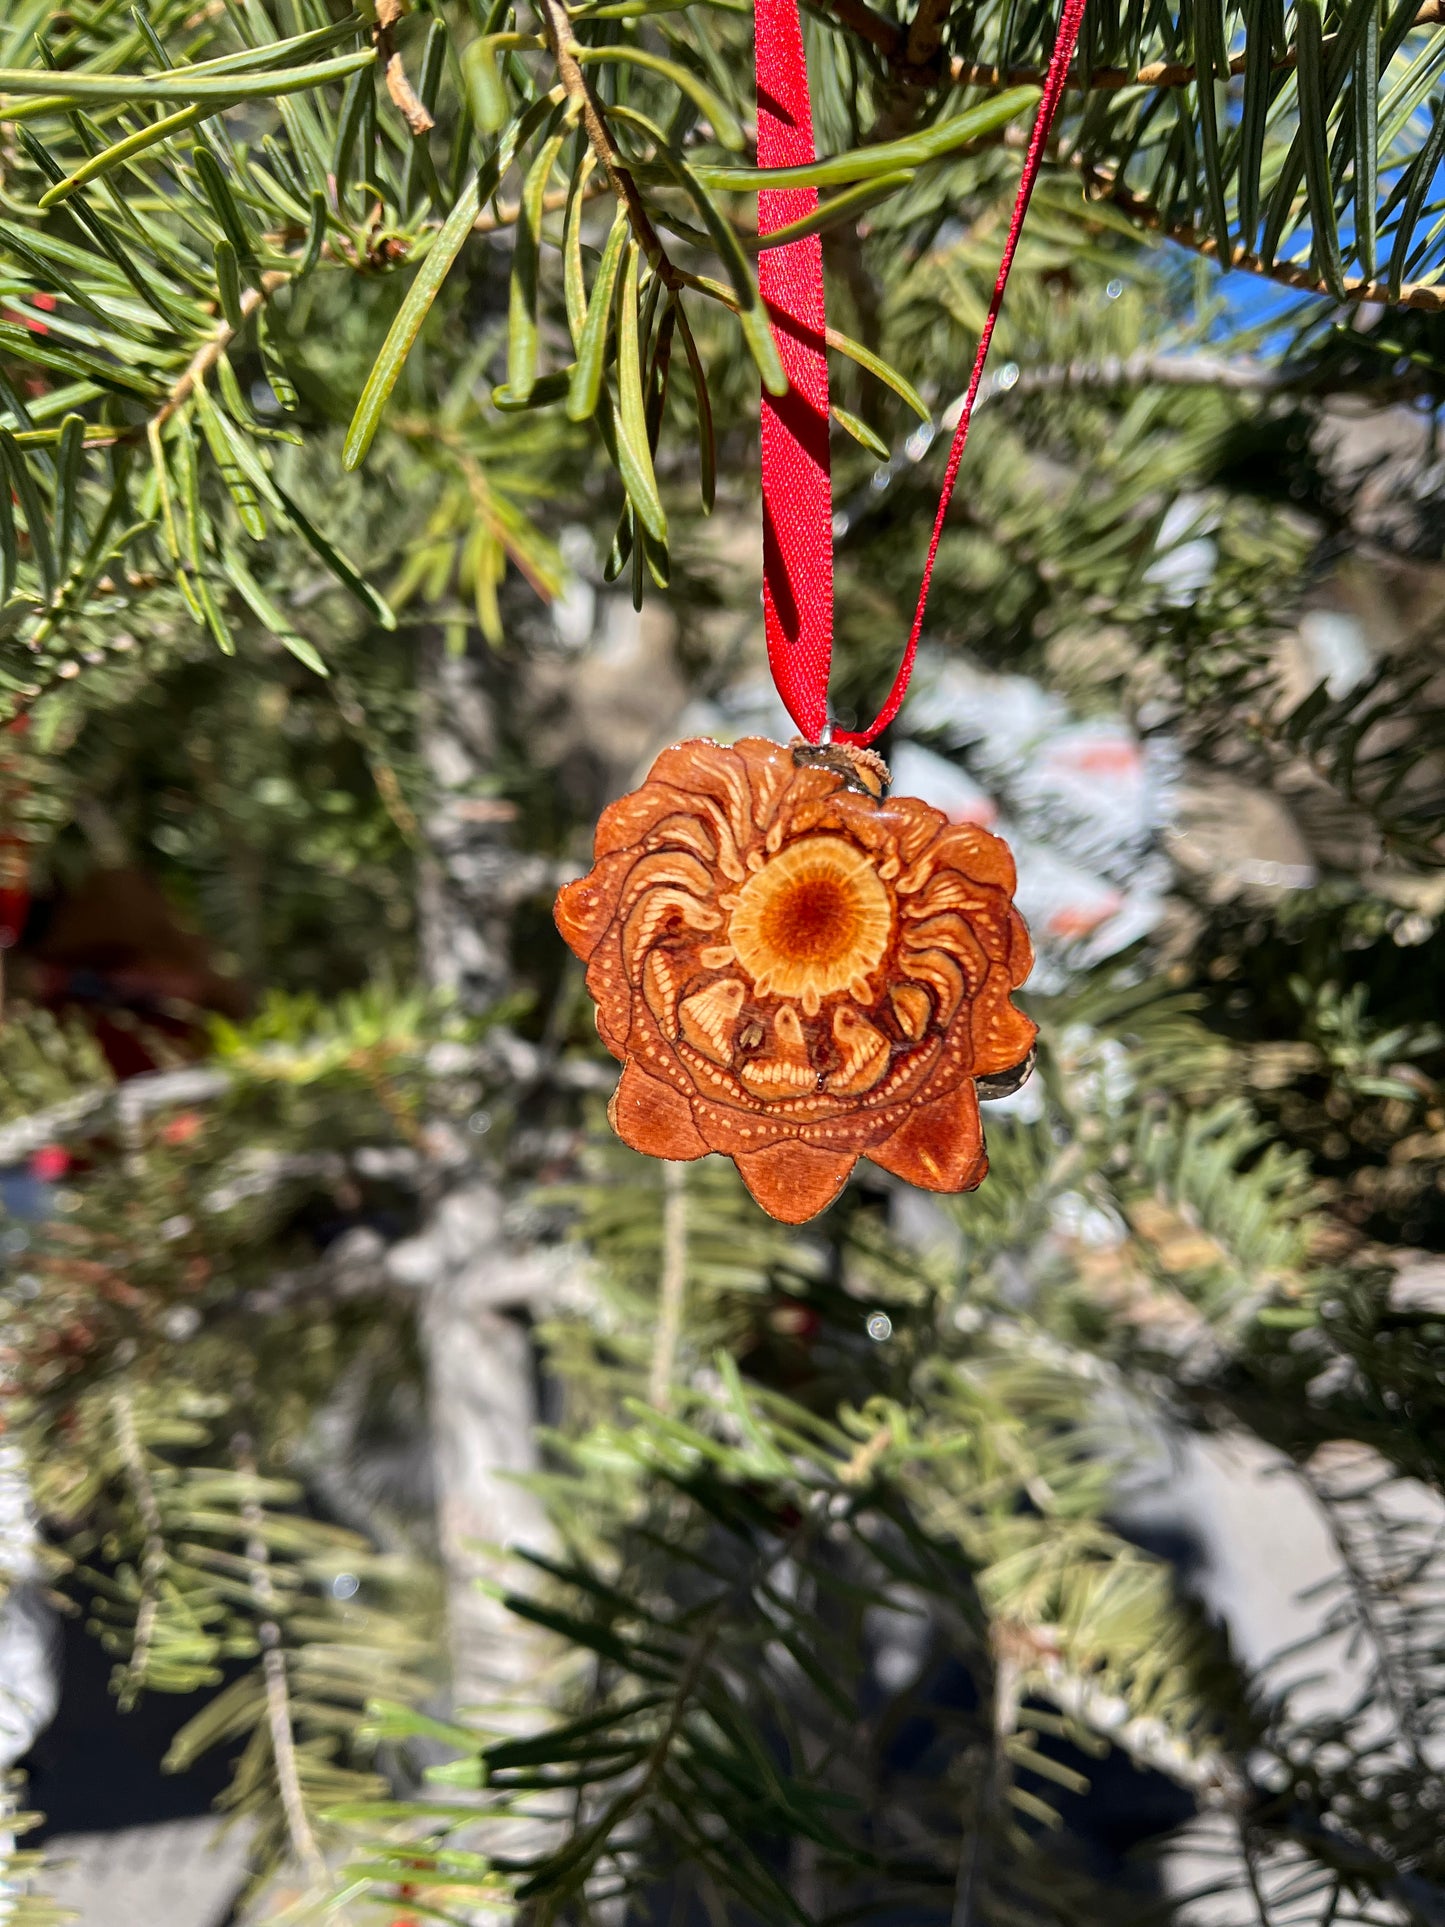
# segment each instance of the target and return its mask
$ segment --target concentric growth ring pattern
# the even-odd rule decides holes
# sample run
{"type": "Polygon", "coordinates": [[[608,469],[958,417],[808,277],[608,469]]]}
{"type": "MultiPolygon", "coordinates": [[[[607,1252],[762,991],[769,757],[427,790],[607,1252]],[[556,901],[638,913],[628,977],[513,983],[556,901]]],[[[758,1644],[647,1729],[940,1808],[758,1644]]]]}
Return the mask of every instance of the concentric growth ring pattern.
{"type": "Polygon", "coordinates": [[[593,871],[559,893],[555,914],[561,934],[586,964],[602,1040],[626,1067],[609,1111],[616,1131],[640,1152],[686,1160],[717,1150],[733,1157],[755,1198],[776,1217],[801,1223],[835,1199],[860,1154],[922,1188],[950,1192],[973,1188],[987,1171],[974,1080],[1012,1070],[1029,1054],[1036,1028],[1010,1001],[1032,964],[1030,941],[1011,899],[1016,874],[1006,845],[975,825],[956,825],[918,799],[882,797],[882,768],[871,755],[820,763],[816,752],[749,738],[730,748],[699,740],[664,750],[641,788],[610,806],[598,824],[593,871]]]}

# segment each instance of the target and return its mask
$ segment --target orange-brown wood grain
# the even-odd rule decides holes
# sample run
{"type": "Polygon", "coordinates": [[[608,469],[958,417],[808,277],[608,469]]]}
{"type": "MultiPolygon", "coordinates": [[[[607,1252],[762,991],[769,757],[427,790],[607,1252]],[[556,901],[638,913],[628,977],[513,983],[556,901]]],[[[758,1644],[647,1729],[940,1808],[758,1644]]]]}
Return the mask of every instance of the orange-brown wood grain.
{"type": "Polygon", "coordinates": [[[585,963],[601,1038],[625,1067],[609,1113],[618,1135],[642,1153],[691,1160],[716,1150],[732,1157],[756,1200],[777,1219],[802,1223],[836,1199],[860,1154],[919,1187],[949,1193],[975,1188],[987,1169],[974,1079],[1009,1072],[1029,1055],[1037,1028],[1011,1001],[1033,963],[1029,938],[1012,900],[1016,872],[1006,845],[979,826],[955,824],[921,800],[885,795],[886,770],[871,752],[744,739],[731,748],[694,740],[663,751],[642,787],[607,808],[597,828],[594,869],[558,893],[555,921],[568,944],[585,963]]]}

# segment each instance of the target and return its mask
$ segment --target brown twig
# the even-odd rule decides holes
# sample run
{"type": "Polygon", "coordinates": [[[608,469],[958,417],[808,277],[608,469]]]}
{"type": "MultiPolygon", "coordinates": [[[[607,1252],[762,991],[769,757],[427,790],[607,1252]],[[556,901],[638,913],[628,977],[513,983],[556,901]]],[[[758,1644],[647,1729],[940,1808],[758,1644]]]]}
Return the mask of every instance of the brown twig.
{"type": "MultiPolygon", "coordinates": [[[[307,1814],[291,1717],[290,1690],[283,1637],[277,1620],[278,1600],[272,1576],[262,1508],[253,1488],[240,1506],[248,1534],[245,1557],[249,1570],[251,1595],[261,1614],[256,1629],[261,1655],[269,1737],[287,1831],[295,1856],[315,1889],[323,1889],[327,1881],[327,1867],[307,1814]]],[[[233,1447],[239,1469],[250,1481],[257,1481],[257,1469],[249,1439],[240,1437],[233,1447]]]]}
{"type": "Polygon", "coordinates": [[[815,0],[820,10],[872,45],[890,62],[897,62],[905,51],[906,43],[902,29],[876,12],[863,0],[815,0]]]}
{"type": "MultiPolygon", "coordinates": [[[[1242,270],[1307,293],[1341,299],[1340,295],[1309,269],[1284,261],[1265,262],[1240,243],[1222,256],[1216,239],[1188,223],[1168,222],[1153,204],[1121,184],[1110,170],[1079,163],[1088,193],[1117,207],[1136,223],[1204,256],[1221,260],[1226,267],[1242,270]]],[[[1343,281],[1343,299],[1349,303],[1411,308],[1426,312],[1445,312],[1445,284],[1405,283],[1394,293],[1388,284],[1373,279],[1357,278],[1343,281]]]]}
{"type": "MultiPolygon", "coordinates": [[[[239,331],[223,318],[215,331],[196,352],[153,420],[156,427],[162,427],[188,399],[195,389],[215,367],[239,331]]],[[[240,301],[240,317],[242,324],[277,290],[288,283],[293,276],[282,270],[270,270],[261,276],[259,284],[244,289],[240,301]]]]}
{"type": "MultiPolygon", "coordinates": [[[[240,328],[223,319],[196,351],[155,414],[145,425],[100,431],[85,438],[85,447],[101,447],[142,439],[152,428],[161,429],[188,400],[198,385],[208,377],[240,332],[240,328]]],[[[242,326],[276,291],[290,283],[294,276],[286,270],[268,270],[260,278],[259,283],[245,288],[240,297],[240,322],[242,326]]]]}
{"type": "Polygon", "coordinates": [[[570,17],[564,0],[541,0],[540,12],[547,43],[569,101],[575,103],[584,128],[611,187],[628,212],[630,226],[650,265],[668,288],[675,291],[682,284],[680,275],[664,248],[633,177],[614,140],[600,104],[574,52],[570,17]]]}
{"type": "Polygon", "coordinates": [[[393,43],[392,32],[405,10],[404,0],[378,0],[373,38],[388,94],[415,137],[431,132],[435,124],[433,117],[412,88],[400,56],[393,43]]]}
{"type": "Polygon", "coordinates": [[[893,1439],[892,1427],[886,1423],[877,1428],[869,1438],[862,1442],[838,1472],[839,1482],[852,1487],[862,1487],[870,1481],[877,1463],[893,1439]]]}
{"type": "Polygon", "coordinates": [[[911,67],[929,67],[935,63],[939,54],[950,8],[950,0],[919,0],[918,9],[909,28],[904,52],[907,64],[911,67]]]}

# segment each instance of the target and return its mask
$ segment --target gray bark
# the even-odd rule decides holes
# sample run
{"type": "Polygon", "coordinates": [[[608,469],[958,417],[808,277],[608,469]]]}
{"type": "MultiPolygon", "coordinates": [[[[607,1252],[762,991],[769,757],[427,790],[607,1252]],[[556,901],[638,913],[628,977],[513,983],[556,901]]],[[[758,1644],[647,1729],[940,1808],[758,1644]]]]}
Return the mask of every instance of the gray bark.
{"type": "MultiPolygon", "coordinates": [[[[388,1271],[420,1289],[439,1539],[445,1574],[453,1703],[473,1708],[525,1697],[543,1659],[535,1635],[482,1590],[480,1581],[507,1578],[509,1548],[547,1546],[549,1534],[541,1504],[516,1481],[536,1469],[537,1376],[525,1313],[556,1275],[544,1254],[506,1236],[503,1195],[497,1174],[480,1156],[483,1137],[466,1147],[456,1134],[439,1170],[433,1203],[420,1233],[390,1252],[388,1271]]],[[[539,886],[543,865],[511,849],[504,812],[487,806],[482,780],[494,763],[494,716],[475,663],[431,638],[425,663],[422,748],[433,791],[422,828],[426,843],[419,903],[423,967],[431,986],[452,992],[464,1010],[483,1011],[508,985],[508,917],[518,901],[539,886]]]]}

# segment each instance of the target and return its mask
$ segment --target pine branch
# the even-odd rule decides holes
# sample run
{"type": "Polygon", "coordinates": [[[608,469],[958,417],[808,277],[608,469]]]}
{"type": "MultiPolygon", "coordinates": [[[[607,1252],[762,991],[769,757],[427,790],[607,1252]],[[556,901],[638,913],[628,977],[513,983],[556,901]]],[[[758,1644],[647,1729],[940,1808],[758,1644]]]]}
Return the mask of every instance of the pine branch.
{"type": "Polygon", "coordinates": [[[1403,1572],[1373,1570],[1362,1550],[1349,1515],[1354,1495],[1342,1494],[1308,1464],[1291,1463],[1290,1473],[1311,1496],[1328,1530],[1348,1592],[1353,1619],[1364,1634],[1374,1655],[1375,1681],[1399,1738],[1408,1749],[1416,1771],[1428,1777],[1435,1736],[1428,1731],[1420,1701],[1422,1687],[1428,1687],[1421,1668],[1411,1664],[1412,1655],[1400,1652],[1383,1616],[1392,1592],[1401,1582],[1403,1572]]]}
{"type": "MultiPolygon", "coordinates": [[[[292,1068],[302,1081],[322,1068],[315,1053],[335,1040],[298,1037],[292,1051],[271,1046],[250,1056],[241,1037],[231,1061],[220,1065],[151,1072],[91,1090],[0,1125],[0,1165],[20,1164],[45,1146],[96,1136],[112,1126],[129,1138],[145,1118],[158,1111],[206,1105],[222,1099],[257,1079],[285,1084],[292,1068]]],[[[550,1059],[533,1043],[498,1025],[472,1050],[448,1042],[431,1055],[421,1039],[421,1069],[439,1081],[472,1074],[530,1083],[537,1088],[584,1093],[609,1092],[616,1079],[603,1065],[581,1055],[550,1059]]],[[[530,877],[525,895],[530,898],[545,889],[549,879],[530,877]]]]}
{"type": "Polygon", "coordinates": [[[658,1321],[649,1381],[649,1400],[658,1410],[665,1410],[669,1406],[687,1282],[688,1243],[687,1165],[668,1161],[662,1166],[663,1198],[662,1265],[658,1297],[658,1321]]]}
{"type": "MultiPolygon", "coordinates": [[[[1198,68],[1192,63],[1157,61],[1132,69],[1121,67],[1072,68],[1065,85],[1070,90],[1092,94],[1133,88],[1172,89],[1191,85],[1198,79],[1198,68]]],[[[1029,66],[998,67],[954,60],[949,64],[948,79],[952,85],[994,89],[1023,85],[1043,87],[1047,69],[1029,66]]],[[[1445,0],[1423,0],[1409,25],[1413,28],[1445,25],[1445,0]]],[[[1270,60],[1270,72],[1282,74],[1296,71],[1299,61],[1298,48],[1292,46],[1270,60]]],[[[1231,57],[1228,70],[1235,79],[1247,74],[1251,63],[1246,52],[1231,57]]],[[[1326,55],[1341,41],[1339,32],[1321,36],[1320,49],[1326,55]]]]}
{"type": "Polygon", "coordinates": [[[209,1101],[229,1090],[232,1080],[225,1072],[209,1069],[189,1068],[178,1071],[154,1072],[128,1081],[125,1085],[84,1092],[44,1110],[0,1126],[0,1165],[20,1163],[47,1144],[68,1141],[113,1114],[123,1131],[134,1126],[134,1122],[153,1110],[209,1101]]]}
{"type": "Polygon", "coordinates": [[[138,1567],[140,1594],[129,1656],[125,1664],[119,1696],[122,1711],[133,1708],[145,1684],[159,1608],[158,1589],[168,1562],[163,1520],[136,1427],[134,1407],[127,1393],[116,1393],[111,1401],[112,1417],[129,1489],[142,1527],[141,1554],[138,1567]]]}
{"type": "MultiPolygon", "coordinates": [[[[221,319],[211,337],[200,346],[159,409],[144,426],[111,431],[87,429],[83,445],[87,448],[109,447],[125,441],[136,441],[159,429],[189,400],[197,386],[205,382],[249,321],[273,295],[292,284],[303,262],[299,254],[293,269],[267,271],[241,292],[237,322],[221,319]]],[[[515,226],[522,212],[519,202],[484,209],[472,224],[472,232],[479,235],[493,234],[515,226]]],[[[542,212],[558,212],[568,204],[570,190],[562,189],[543,197],[542,212]]],[[[327,242],[321,256],[355,268],[356,262],[327,242]]],[[[438,230],[440,222],[423,223],[417,232],[423,235],[438,230]]],[[[584,199],[592,199],[604,191],[599,184],[584,190],[584,199]]],[[[267,239],[282,241],[295,237],[287,230],[267,239]]]]}
{"type": "Polygon", "coordinates": [[[965,1837],[956,1878],[949,1927],[975,1927],[977,1906],[986,1853],[1007,1824],[1006,1804],[1009,1779],[1008,1742],[1017,1730],[1023,1678],[1022,1654],[1032,1654],[1035,1643],[1027,1630],[996,1621],[989,1627],[990,1677],[988,1684],[987,1750],[972,1805],[971,1826],[965,1821],[965,1837]]]}
{"type": "MultiPolygon", "coordinates": [[[[1043,86],[1047,68],[1029,65],[998,66],[953,58],[944,65],[939,49],[949,10],[948,0],[926,0],[906,30],[884,17],[862,0],[814,0],[819,9],[875,48],[908,85],[919,87],[955,86],[995,90],[1017,86],[1043,86]]],[[[1176,89],[1194,84],[1199,75],[1195,63],[1161,60],[1134,67],[1072,67],[1065,84],[1070,91],[1094,94],[1135,88],[1176,89]]],[[[1445,0],[1422,0],[1409,26],[1417,28],[1445,25],[1445,0]]],[[[1298,68],[1299,50],[1292,46],[1270,59],[1272,73],[1292,73],[1298,68]]],[[[1229,74],[1236,79],[1249,72],[1249,56],[1242,52],[1229,59],[1229,74]]],[[[1341,40],[1338,32],[1321,36],[1321,51],[1327,54],[1341,40]]]]}
{"type": "Polygon", "coordinates": [[[575,113],[580,117],[590,144],[614,194],[626,208],[632,231],[648,262],[666,286],[675,291],[683,283],[657,233],[642,194],[607,124],[605,113],[576,56],[571,18],[564,0],[541,0],[541,17],[547,41],[560,80],[575,113]]]}
{"type": "Polygon", "coordinates": [[[1145,1715],[1130,1716],[1127,1701],[1067,1665],[1041,1641],[1030,1671],[1040,1690],[1063,1712],[1091,1732],[1105,1736],[1142,1770],[1156,1773],[1193,1792],[1204,1806],[1224,1806],[1242,1803],[1247,1800],[1247,1782],[1236,1761],[1226,1751],[1207,1746],[1194,1747],[1159,1720],[1145,1715]]]}
{"type": "MultiPolygon", "coordinates": [[[[263,1511],[254,1490],[244,1495],[239,1512],[249,1535],[244,1546],[251,1590],[260,1615],[256,1628],[261,1654],[270,1747],[289,1839],[297,1859],[315,1889],[323,1889],[329,1880],[327,1867],[308,1817],[297,1758],[284,1639],[277,1617],[277,1597],[271,1574],[263,1511]]],[[[257,1473],[251,1441],[242,1434],[233,1441],[232,1452],[239,1470],[254,1488],[257,1473]]]]}
{"type": "Polygon", "coordinates": [[[237,323],[222,319],[210,339],[199,348],[160,408],[150,419],[145,429],[129,431],[136,438],[158,432],[191,397],[197,387],[204,383],[251,316],[259,310],[270,296],[291,283],[293,276],[288,270],[269,270],[260,277],[259,283],[242,290],[237,323]]]}
{"type": "MultiPolygon", "coordinates": [[[[1050,1816],[1017,1766],[1038,1734],[1101,1738],[1245,1820],[1264,1914],[1287,1919],[1289,1871],[1354,1894],[1433,1894],[1439,1858],[1369,1749],[1380,1693],[1342,1722],[1341,1765],[1285,1711],[1261,1710],[1214,1635],[1180,1603],[1164,1567],[1125,1547],[1106,1523],[1115,1469],[1129,1451],[1109,1439],[1100,1416],[1188,1399],[1203,1423],[1266,1351],[1274,1423],[1390,1425],[1425,1464],[1433,1410],[1418,1357],[1427,1347],[1396,1326],[1380,1330],[1368,1393],[1292,1392],[1333,1356],[1308,1327],[1319,1289],[1311,1211],[1289,1130],[1207,1108],[1236,1090],[1247,1049],[1220,1044],[1207,1059],[1192,1026],[1074,988],[1047,1011],[1038,1123],[993,1127],[986,1190],[959,1208],[957,1257],[918,1259],[883,1235],[876,1193],[847,1199],[821,1239],[763,1226],[727,1169],[664,1167],[659,1187],[626,1153],[571,1191],[591,1247],[585,1286],[552,1288],[562,1311],[544,1337],[561,1417],[540,1487],[577,1562],[528,1598],[533,1623],[551,1627],[580,1716],[540,1734],[455,1744],[487,1790],[457,1826],[492,1826],[469,1858],[418,1869],[416,1907],[454,1913],[471,1877],[499,1905],[504,1880],[550,1900],[581,1891],[575,1911],[628,1910],[651,1878],[674,1880],[683,1912],[865,1920],[904,1908],[948,1912],[968,1927],[1065,1927],[1109,1917],[1080,1904],[1045,1834],[1050,1816]],[[963,1667],[980,1698],[961,1709],[959,1758],[993,1765],[983,1826],[977,1801],[908,1781],[882,1762],[888,1723],[913,1717],[928,1690],[888,1692],[871,1627],[904,1601],[925,1617],[930,1650],[963,1667]],[[573,1859],[504,1831],[564,1789],[576,1790],[573,1859]],[[1242,1772],[1267,1725],[1295,1769],[1283,1799],[1242,1772]],[[887,1344],[863,1336],[862,1304],[887,1306],[887,1344]]],[[[538,770],[530,636],[496,600],[509,561],[540,589],[561,584],[546,534],[549,491],[588,524],[598,509],[585,463],[593,417],[567,338],[588,360],[605,447],[625,363],[645,369],[658,315],[678,288],[697,288],[719,324],[673,410],[688,453],[710,414],[731,448],[755,418],[732,330],[716,307],[746,309],[748,240],[721,200],[748,172],[712,160],[707,133],[744,122],[751,102],[745,23],[699,7],[638,21],[547,3],[545,49],[507,10],[469,14],[440,0],[424,23],[428,55],[408,76],[397,0],[375,14],[371,69],[276,112],[274,128],[196,118],[205,140],[126,147],[152,131],[106,100],[97,114],[105,153],[57,111],[58,219],[41,155],[8,159],[4,263],[6,446],[25,457],[5,536],[7,672],[37,617],[57,607],[69,624],[65,561],[109,533],[113,498],[144,524],[136,570],[97,564],[106,582],[55,675],[80,669],[102,636],[134,620],[141,575],[166,534],[176,592],[157,612],[161,676],[144,690],[102,674],[53,706],[58,757],[120,815],[140,846],[160,816],[107,769],[121,722],[137,795],[175,794],[169,747],[134,752],[148,710],[187,705],[187,735],[236,730],[245,763],[271,687],[248,627],[224,673],[184,642],[185,676],[164,682],[165,628],[187,586],[303,607],[281,497],[323,487],[324,445],[272,465],[270,443],[309,435],[375,359],[383,401],[414,354],[379,480],[359,476],[341,512],[435,645],[433,742],[445,749],[467,688],[435,667],[477,625],[503,652],[494,741],[435,814],[396,746],[411,727],[411,639],[404,646],[373,630],[333,668],[326,727],[377,785],[358,830],[315,834],[330,776],[295,781],[286,834],[307,866],[346,880],[302,913],[268,901],[257,978],[340,979],[328,916],[375,833],[390,867],[388,909],[402,908],[415,854],[452,868],[457,905],[428,934],[429,963],[472,988],[506,951],[507,923],[556,867],[549,857],[515,863],[480,827],[527,814],[530,783],[549,782],[536,841],[559,850],[583,816],[591,777],[538,770]],[[257,364],[283,377],[273,297],[294,292],[301,409],[293,431],[248,399],[257,364]],[[628,301],[597,271],[596,225],[580,204],[614,195],[625,216],[617,236],[628,301]],[[476,405],[496,341],[474,325],[509,296],[509,378],[494,415],[476,405]],[[244,695],[196,715],[197,689],[231,673],[244,695]],[[79,215],[91,210],[145,286],[92,244],[79,215]],[[404,262],[400,327],[373,278],[404,262]],[[506,56],[473,90],[478,27],[506,56]],[[624,64],[627,83],[586,85],[594,57],[624,64]],[[131,459],[144,433],[164,429],[164,464],[131,459]],[[641,352],[614,361],[619,306],[641,352]],[[69,462],[78,445],[116,447],[114,461],[69,462]],[[473,246],[472,237],[515,228],[514,249],[473,246]],[[516,205],[497,205],[503,183],[525,181],[516,205]]],[[[579,1140],[557,1091],[593,1091],[614,1080],[558,992],[541,1042],[456,1043],[423,1139],[433,1066],[388,1022],[329,1026],[300,1003],[269,1035],[260,1025],[228,1042],[199,1136],[215,1148],[190,1155],[160,1123],[144,1080],[132,1107],[88,1089],[57,1114],[65,1084],[36,1082],[26,1102],[47,1114],[0,1131],[0,1151],[95,1129],[69,1186],[78,1207],[40,1233],[62,1288],[37,1296],[33,1330],[56,1339],[49,1404],[83,1403],[87,1439],[105,1446],[90,1483],[57,1429],[81,1532],[116,1519],[120,1575],[93,1617],[130,1679],[176,1679],[222,1651],[255,1654],[190,1732],[175,1763],[246,1734],[230,1805],[259,1816],[264,1860],[275,1853],[324,1880],[342,1795],[385,1797],[381,1776],[349,1770],[342,1750],[374,1737],[360,1711],[381,1674],[362,1606],[342,1606],[330,1583],[359,1547],[325,1540],[301,1493],[261,1478],[276,1440],[259,1438],[241,1474],[171,1464],[146,1391],[160,1357],[179,1401],[257,1386],[256,1412],[231,1423],[263,1430],[324,1405],[328,1423],[358,1364],[378,1356],[399,1378],[450,1373],[455,1413],[504,1358],[506,1387],[531,1388],[520,1321],[485,1326],[479,1340],[473,1292],[543,1302],[554,1246],[510,1242],[518,1218],[488,1179],[488,1230],[469,1245],[466,1185],[431,1209],[437,1176],[457,1157],[462,1120],[484,1101],[505,1135],[552,1170],[579,1140]],[[389,1247],[370,1225],[356,1113],[406,1157],[369,1175],[421,1207],[416,1235],[389,1247]],[[311,1264],[304,1221],[286,1209],[294,1194],[368,1222],[311,1264]],[[453,1310],[424,1335],[423,1366],[409,1309],[447,1272],[453,1310]],[[168,1308],[196,1308],[208,1328],[197,1343],[160,1335],[168,1308]],[[132,1380],[116,1380],[116,1334],[140,1337],[132,1380]]],[[[1247,399],[1305,392],[1326,365],[1230,362],[1200,328],[1168,355],[1145,246],[1105,211],[1046,191],[1021,261],[1014,320],[1032,366],[1000,370],[985,396],[1087,394],[1052,414],[1043,451],[1000,407],[990,412],[989,489],[965,505],[944,562],[947,644],[1020,647],[1051,676],[1080,631],[1108,628],[1130,691],[1197,669],[1223,681],[1264,637],[1273,647],[1317,535],[1230,493],[1240,429],[1267,440],[1289,412],[1247,399]],[[1152,578],[1167,509],[1207,490],[1216,576],[1186,609],[1152,578]],[[1105,281],[1139,270],[1128,299],[1105,305],[1105,281]]],[[[1405,78],[1409,19],[1374,21],[1380,72],[1342,36],[1366,16],[1333,11],[1340,34],[1251,15],[1248,53],[1228,64],[1253,85],[1263,144],[1243,160],[1234,108],[1207,142],[1211,74],[1239,43],[1237,14],[1211,10],[1187,22],[1104,6],[1094,43],[1120,64],[1075,77],[1082,155],[1074,166],[1128,216],[1202,254],[1263,226],[1262,255],[1308,223],[1320,275],[1284,264],[1269,273],[1320,295],[1332,213],[1369,301],[1396,266],[1412,275],[1404,305],[1427,309],[1441,236],[1434,150],[1412,145],[1439,97],[1438,36],[1405,78]],[[1376,275],[1366,209],[1388,230],[1376,275]]],[[[953,206],[988,206],[998,171],[925,126],[905,169],[917,182],[858,230],[853,295],[872,343],[871,282],[906,403],[918,381],[932,398],[993,272],[988,234],[938,223],[953,206]]],[[[819,78],[819,144],[835,160],[888,102],[921,124],[946,88],[1035,82],[1049,20],[1035,8],[951,13],[939,0],[891,21],[861,0],[835,0],[853,45],[819,78]]],[[[1422,834],[1434,803],[1422,784],[1391,786],[1384,758],[1415,771],[1434,714],[1399,687],[1302,719],[1290,766],[1328,771],[1384,809],[1401,795],[1422,834]]],[[[1385,1082],[1422,1131],[1434,1096],[1416,1095],[1396,1061],[1426,1019],[1393,1019],[1297,1057],[1290,1115],[1385,1082]]],[[[873,501],[898,484],[840,575],[840,612],[853,594],[885,606],[914,587],[898,534],[926,478],[919,430],[881,476],[854,470],[873,501]]],[[[1417,1652],[1431,1682],[1433,1626],[1357,1533],[1371,1625],[1405,1683],[1417,1652]]],[[[131,74],[150,60],[140,28],[105,6],[54,30],[55,70],[131,74]]],[[[194,0],[153,0],[152,22],[175,36],[176,89],[209,35],[232,46],[231,15],[188,26],[194,0]]],[[[1390,931],[1367,883],[1343,916],[1293,907],[1332,969],[1339,934],[1390,931]]],[[[438,1808],[388,1805],[385,1895],[410,1882],[413,1822],[435,1833],[438,1808]]],[[[1392,1186],[1432,1166],[1380,1135],[1370,1232],[1390,1221],[1392,1186]]],[[[172,880],[206,901],[202,835],[155,840],[172,880]]],[[[293,778],[305,739],[296,678],[285,728],[261,741],[293,778]]],[[[843,198],[852,223],[885,159],[876,139],[841,156],[863,194],[843,198]]],[[[447,1504],[475,1472],[480,1425],[442,1487],[444,1529],[454,1544],[469,1535],[447,1504]]],[[[246,830],[261,802],[251,766],[197,801],[197,815],[242,794],[246,830]]],[[[1231,982],[1210,976],[1201,994],[1229,1033],[1251,1021],[1231,982]]],[[[1199,946],[1215,943],[1247,991],[1254,966],[1243,940],[1216,917],[1199,946]]],[[[484,1405],[505,1442],[534,1437],[530,1398],[484,1405]]],[[[1321,387],[1359,389],[1357,338],[1339,329],[1349,369],[1321,387]]],[[[1252,757],[1290,723],[1248,715],[1252,757]]],[[[696,550],[673,592],[687,634],[696,550]]],[[[480,1616],[479,1673],[507,1630],[480,1616]]],[[[1247,911],[1269,951],[1284,923],[1247,911]]],[[[1415,27],[1439,26],[1441,0],[1419,7],[1415,27]]],[[[24,58],[0,27],[0,65],[24,58]]],[[[1375,967],[1368,945],[1348,958],[1362,976],[1375,967]]],[[[1438,1084],[1434,1059],[1417,1069],[1421,1092],[1438,1084]]],[[[736,583],[719,580],[723,600],[741,603],[736,583]]]]}
{"type": "Polygon", "coordinates": [[[863,0],[813,0],[822,13],[833,16],[852,32],[870,44],[888,60],[896,63],[902,56],[906,47],[906,35],[899,26],[878,13],[863,0]]]}
{"type": "Polygon", "coordinates": [[[1409,308],[1428,313],[1445,312],[1445,282],[1403,283],[1397,290],[1375,278],[1345,277],[1337,289],[1311,270],[1286,261],[1267,262],[1240,243],[1224,254],[1215,236],[1206,233],[1191,223],[1172,220],[1150,201],[1122,184],[1111,170],[1076,154],[1072,159],[1083,175],[1087,193],[1118,208],[1137,224],[1205,257],[1220,260],[1225,267],[1241,270],[1301,292],[1345,302],[1409,308]]]}

